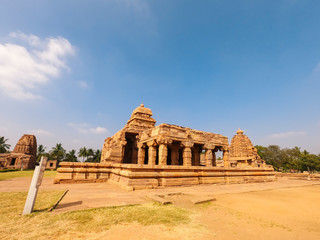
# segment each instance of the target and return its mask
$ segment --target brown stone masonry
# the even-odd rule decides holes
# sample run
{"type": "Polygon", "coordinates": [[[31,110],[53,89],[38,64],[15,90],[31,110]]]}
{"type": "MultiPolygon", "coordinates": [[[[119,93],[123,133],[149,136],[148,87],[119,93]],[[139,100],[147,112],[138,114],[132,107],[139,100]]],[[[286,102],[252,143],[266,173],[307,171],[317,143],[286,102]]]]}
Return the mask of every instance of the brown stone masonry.
{"type": "Polygon", "coordinates": [[[132,164],[110,164],[88,163],[82,163],[60,162],[61,167],[57,170],[58,172],[55,178],[55,183],[71,183],[94,182],[110,181],[118,183],[128,190],[133,190],[174,186],[188,185],[211,184],[224,184],[237,183],[258,182],[271,181],[275,180],[275,175],[272,168],[244,168],[240,169],[234,168],[207,167],[167,166],[155,166],[132,164]]]}
{"type": "Polygon", "coordinates": [[[1,154],[0,155],[0,170],[1,168],[8,169],[33,169],[35,166],[36,161],[37,145],[36,137],[34,135],[30,135],[24,134],[19,140],[16,145],[14,149],[11,153],[1,154]]]}

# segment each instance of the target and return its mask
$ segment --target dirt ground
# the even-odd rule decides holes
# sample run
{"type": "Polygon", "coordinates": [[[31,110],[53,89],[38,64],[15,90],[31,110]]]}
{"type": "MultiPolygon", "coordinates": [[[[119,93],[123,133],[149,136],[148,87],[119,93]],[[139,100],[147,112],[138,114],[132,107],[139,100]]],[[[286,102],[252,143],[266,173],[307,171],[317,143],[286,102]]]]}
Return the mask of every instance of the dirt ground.
{"type": "Polygon", "coordinates": [[[292,240],[316,240],[320,239],[320,220],[319,216],[320,212],[319,202],[320,198],[320,185],[313,186],[285,188],[253,192],[223,194],[217,196],[217,200],[210,205],[199,210],[192,209],[195,213],[190,224],[177,227],[169,228],[160,225],[146,226],[141,226],[137,224],[123,225],[115,225],[108,231],[99,233],[99,235],[92,236],[88,235],[88,239],[98,239],[108,236],[108,239],[131,239],[135,240],[142,239],[209,239],[228,240],[232,239],[247,240],[255,239],[292,240]]]}
{"type": "MultiPolygon", "coordinates": [[[[145,190],[128,192],[113,184],[108,183],[56,185],[52,184],[52,179],[46,178],[41,186],[42,190],[65,189],[70,190],[53,214],[61,212],[95,207],[145,203],[151,201],[147,196],[173,193],[182,194],[172,203],[192,211],[190,223],[177,226],[154,225],[144,226],[137,223],[114,225],[108,230],[97,233],[89,233],[79,235],[75,232],[71,239],[184,239],[217,239],[221,240],[232,239],[282,239],[301,239],[315,240],[320,239],[320,181],[314,181],[279,179],[277,182],[225,185],[205,185],[189,187],[180,187],[152,190],[145,190]],[[213,196],[217,199],[210,204],[196,205],[187,200],[204,197],[213,196]]],[[[27,191],[31,179],[16,178],[3,181],[0,181],[0,192],[11,191],[27,191]]]]}

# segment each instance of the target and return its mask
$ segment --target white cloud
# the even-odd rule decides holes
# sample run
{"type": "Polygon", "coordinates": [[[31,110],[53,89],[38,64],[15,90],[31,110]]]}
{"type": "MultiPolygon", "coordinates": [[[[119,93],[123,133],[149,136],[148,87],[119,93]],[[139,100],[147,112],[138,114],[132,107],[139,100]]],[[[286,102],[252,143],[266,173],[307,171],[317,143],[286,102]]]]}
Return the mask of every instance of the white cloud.
{"type": "Polygon", "coordinates": [[[102,127],[99,127],[99,126],[95,128],[90,128],[90,131],[97,134],[107,133],[107,129],[102,127]]]}
{"type": "Polygon", "coordinates": [[[270,135],[270,138],[278,139],[281,138],[290,138],[303,135],[306,135],[306,132],[302,131],[294,132],[296,131],[289,131],[291,132],[279,133],[278,133],[270,135]]]}
{"type": "Polygon", "coordinates": [[[28,133],[31,134],[38,136],[53,136],[53,133],[50,132],[46,130],[42,129],[32,129],[34,130],[29,130],[28,133]]]}
{"type": "Polygon", "coordinates": [[[73,128],[80,133],[85,134],[100,134],[107,133],[108,131],[107,129],[102,127],[98,126],[94,128],[89,125],[90,124],[84,123],[68,123],[69,126],[73,128]]]}
{"type": "Polygon", "coordinates": [[[59,76],[62,69],[67,69],[66,57],[74,54],[74,48],[67,39],[60,37],[54,38],[50,37],[43,40],[34,35],[29,35],[19,32],[14,32],[9,35],[10,42],[2,44],[0,42],[0,91],[12,98],[19,100],[38,99],[42,97],[36,93],[38,88],[42,85],[48,83],[51,79],[59,76]]]}

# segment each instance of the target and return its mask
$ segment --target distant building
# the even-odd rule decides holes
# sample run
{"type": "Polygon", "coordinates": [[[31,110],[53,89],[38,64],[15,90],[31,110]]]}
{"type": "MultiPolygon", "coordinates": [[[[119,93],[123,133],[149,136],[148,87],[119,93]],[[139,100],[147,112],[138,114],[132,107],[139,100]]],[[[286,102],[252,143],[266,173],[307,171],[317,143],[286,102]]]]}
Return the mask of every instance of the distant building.
{"type": "Polygon", "coordinates": [[[48,160],[46,166],[46,168],[44,169],[54,170],[58,167],[57,166],[58,161],[56,160],[48,160]]]}
{"type": "Polygon", "coordinates": [[[242,130],[240,129],[239,129],[236,135],[232,138],[230,146],[230,163],[231,167],[249,167],[247,166],[256,167],[265,167],[266,165],[265,161],[261,159],[257,152],[257,150],[253,145],[249,138],[245,135],[244,135],[242,130]]]}
{"type": "Polygon", "coordinates": [[[36,161],[37,147],[37,143],[36,138],[34,135],[30,135],[24,134],[19,140],[15,147],[13,151],[9,153],[0,154],[0,169],[34,169],[36,161]]]}

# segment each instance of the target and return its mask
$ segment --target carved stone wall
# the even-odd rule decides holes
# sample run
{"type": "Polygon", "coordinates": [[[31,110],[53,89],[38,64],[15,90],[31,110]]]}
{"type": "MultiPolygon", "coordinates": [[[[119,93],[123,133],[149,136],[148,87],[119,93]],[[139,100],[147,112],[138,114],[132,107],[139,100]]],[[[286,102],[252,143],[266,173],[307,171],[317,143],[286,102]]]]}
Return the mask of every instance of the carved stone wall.
{"type": "MultiPolygon", "coordinates": [[[[128,121],[124,128],[119,131],[113,136],[106,139],[102,149],[101,163],[122,163],[125,153],[125,147],[127,143],[126,134],[127,133],[135,134],[136,136],[137,143],[140,136],[143,131],[153,128],[155,126],[156,120],[152,118],[153,113],[152,113],[151,109],[145,107],[142,103],[141,105],[132,112],[131,117],[128,121]]],[[[139,151],[136,147],[135,151],[139,151]]]]}

